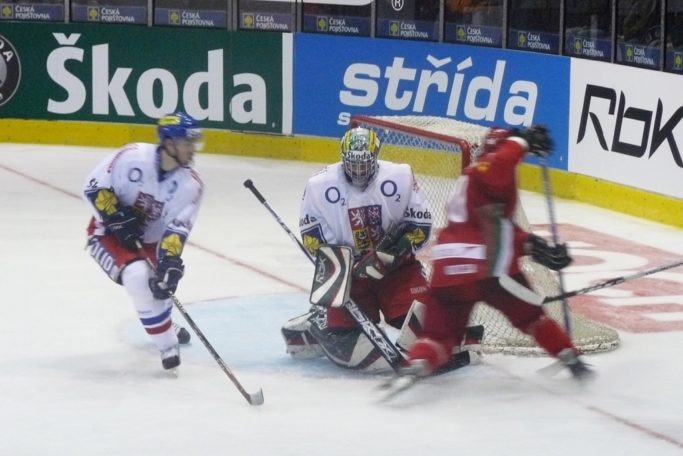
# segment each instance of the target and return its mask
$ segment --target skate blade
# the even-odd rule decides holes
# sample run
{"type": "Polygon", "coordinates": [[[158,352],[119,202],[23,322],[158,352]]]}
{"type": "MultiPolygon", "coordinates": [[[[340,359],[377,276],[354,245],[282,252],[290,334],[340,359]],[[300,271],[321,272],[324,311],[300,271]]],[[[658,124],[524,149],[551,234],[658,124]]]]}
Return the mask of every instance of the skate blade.
{"type": "Polygon", "coordinates": [[[422,377],[411,375],[405,375],[396,377],[395,377],[379,385],[379,391],[378,402],[387,402],[413,387],[422,377]]]}
{"type": "Polygon", "coordinates": [[[558,361],[554,361],[554,362],[544,367],[537,370],[538,373],[546,377],[553,377],[563,370],[564,366],[562,362],[558,361]]]}
{"type": "Polygon", "coordinates": [[[180,371],[179,367],[175,367],[170,369],[165,369],[164,371],[167,377],[175,379],[179,377],[180,373],[180,371]]]}

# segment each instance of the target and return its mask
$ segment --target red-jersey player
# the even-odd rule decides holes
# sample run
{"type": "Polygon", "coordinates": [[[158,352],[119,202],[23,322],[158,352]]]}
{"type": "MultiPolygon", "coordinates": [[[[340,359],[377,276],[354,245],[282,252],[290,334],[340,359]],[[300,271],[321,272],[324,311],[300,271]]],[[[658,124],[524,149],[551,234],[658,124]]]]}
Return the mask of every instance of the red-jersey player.
{"type": "Polygon", "coordinates": [[[501,277],[511,278],[526,287],[530,286],[520,270],[519,258],[529,254],[537,262],[558,271],[571,263],[565,244],[551,246],[542,238],[522,229],[514,223],[513,216],[518,198],[516,175],[517,166],[527,152],[540,156],[547,156],[552,148],[552,141],[546,128],[537,124],[525,130],[513,131],[495,128],[490,130],[473,164],[464,170],[447,205],[448,226],[439,234],[437,243],[432,250],[433,271],[423,335],[411,347],[409,357],[411,365],[405,372],[420,376],[429,375],[446,362],[455,344],[462,339],[470,313],[477,302],[483,301],[502,312],[515,327],[534,338],[540,346],[567,366],[574,377],[580,379],[588,377],[592,372],[580,358],[567,333],[537,305],[532,304],[511,293],[500,281],[501,277]]]}

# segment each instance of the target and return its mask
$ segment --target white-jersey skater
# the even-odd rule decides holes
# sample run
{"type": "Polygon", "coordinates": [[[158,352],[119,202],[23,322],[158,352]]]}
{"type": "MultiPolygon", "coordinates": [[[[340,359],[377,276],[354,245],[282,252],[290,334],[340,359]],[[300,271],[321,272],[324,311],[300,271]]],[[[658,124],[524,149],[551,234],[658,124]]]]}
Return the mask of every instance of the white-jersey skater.
{"type": "Polygon", "coordinates": [[[121,148],[101,162],[89,175],[85,183],[84,196],[94,215],[87,229],[89,253],[111,279],[125,288],[133,303],[143,327],[161,354],[162,365],[166,370],[180,365],[179,343],[189,343],[190,333],[171,321],[172,303],[171,297],[184,273],[184,266],[181,257],[184,245],[197,217],[202,198],[203,184],[198,174],[193,168],[193,156],[202,146],[202,135],[196,120],[180,111],[163,117],[158,123],[159,144],[132,143],[121,148]],[[155,271],[149,266],[148,259],[155,265],[155,271]]]}

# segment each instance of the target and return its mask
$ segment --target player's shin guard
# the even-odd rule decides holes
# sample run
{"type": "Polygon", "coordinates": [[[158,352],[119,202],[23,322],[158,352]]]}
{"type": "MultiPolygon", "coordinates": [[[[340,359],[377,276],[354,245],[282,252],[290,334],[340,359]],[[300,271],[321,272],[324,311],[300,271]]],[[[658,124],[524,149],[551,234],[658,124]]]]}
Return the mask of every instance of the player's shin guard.
{"type": "Polygon", "coordinates": [[[172,324],[171,316],[172,310],[171,300],[158,300],[154,299],[148,284],[150,269],[144,261],[138,261],[128,265],[123,271],[122,276],[123,285],[133,302],[143,327],[150,337],[159,351],[163,352],[178,345],[178,338],[172,324]]]}
{"type": "Polygon", "coordinates": [[[405,352],[407,352],[422,332],[425,318],[426,306],[418,300],[414,300],[405,318],[396,341],[396,346],[405,352]]]}
{"type": "Polygon", "coordinates": [[[565,331],[559,325],[556,321],[544,315],[539,319],[532,323],[526,328],[525,332],[533,337],[541,347],[551,355],[555,357],[564,349],[570,348],[575,350],[573,343],[565,331]]]}
{"type": "MultiPolygon", "coordinates": [[[[422,333],[426,311],[426,305],[414,299],[402,326],[396,341],[396,346],[405,352],[409,351],[411,347],[422,333]]],[[[476,364],[481,361],[482,351],[482,342],[484,335],[484,329],[483,325],[467,326],[462,340],[459,345],[455,345],[452,351],[452,355],[463,351],[471,351],[470,364],[476,364]]]]}

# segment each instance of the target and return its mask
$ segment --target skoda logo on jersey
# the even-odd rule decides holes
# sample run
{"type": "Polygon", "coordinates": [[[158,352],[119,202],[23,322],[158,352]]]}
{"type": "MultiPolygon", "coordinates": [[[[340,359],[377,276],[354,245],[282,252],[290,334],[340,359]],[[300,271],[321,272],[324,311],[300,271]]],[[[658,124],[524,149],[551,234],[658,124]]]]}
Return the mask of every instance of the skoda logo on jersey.
{"type": "Polygon", "coordinates": [[[420,211],[410,207],[405,210],[403,214],[404,218],[408,218],[422,220],[422,219],[427,220],[432,220],[432,213],[428,210],[420,211]]]}
{"type": "Polygon", "coordinates": [[[305,217],[301,218],[299,221],[299,227],[301,227],[317,222],[317,218],[306,213],[305,217]]]}
{"type": "Polygon", "coordinates": [[[14,47],[4,36],[0,35],[0,107],[8,102],[15,93],[19,85],[21,77],[21,67],[19,57],[14,47]]]}
{"type": "Polygon", "coordinates": [[[404,5],[404,0],[391,0],[391,4],[393,9],[396,11],[400,11],[403,9],[404,5]]]}

